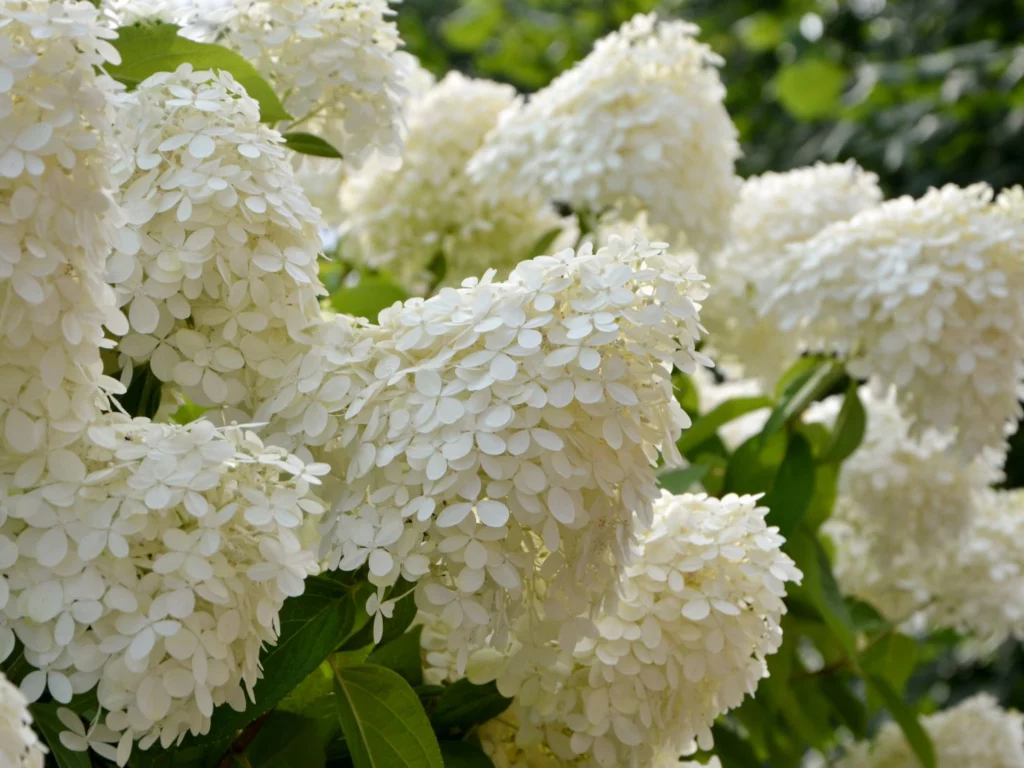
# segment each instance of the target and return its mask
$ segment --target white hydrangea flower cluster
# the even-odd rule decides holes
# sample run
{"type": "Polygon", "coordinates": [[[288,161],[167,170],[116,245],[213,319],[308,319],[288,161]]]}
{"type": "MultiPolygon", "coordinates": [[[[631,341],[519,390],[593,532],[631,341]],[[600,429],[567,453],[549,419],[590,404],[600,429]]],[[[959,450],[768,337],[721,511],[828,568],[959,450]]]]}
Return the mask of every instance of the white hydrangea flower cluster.
{"type": "Polygon", "coordinates": [[[930,425],[943,433],[956,431],[956,449],[966,456],[1003,444],[1008,423],[1022,415],[1018,399],[1024,361],[1024,198],[1005,193],[993,204],[993,191],[984,183],[961,189],[952,185],[932,190],[919,200],[901,197],[862,212],[848,221],[831,225],[809,240],[786,250],[777,274],[786,276],[773,289],[764,309],[778,313],[783,331],[801,327],[811,343],[818,343],[848,354],[850,374],[897,386],[899,402],[917,435],[930,425]]]}
{"type": "MultiPolygon", "coordinates": [[[[440,614],[463,664],[469,647],[488,643],[504,646],[515,619],[539,602],[551,620],[571,619],[595,604],[614,583],[626,556],[635,520],[648,525],[657,489],[653,467],[661,449],[670,464],[679,460],[673,444],[688,420],[673,398],[669,377],[672,365],[691,371],[707,360],[693,349],[700,332],[697,316],[705,285],[692,267],[638,236],[632,244],[618,238],[595,252],[589,245],[521,263],[505,282],[494,282],[494,272],[426,300],[415,299],[382,312],[379,326],[352,326],[342,319],[328,329],[338,335],[306,366],[305,396],[274,402],[281,439],[325,446],[317,454],[332,465],[338,481],[327,493],[337,500],[323,530],[328,564],[350,571],[369,564],[369,579],[383,591],[401,576],[420,583],[416,600],[423,610],[440,614]]],[[[371,609],[378,613],[386,607],[375,597],[371,609]]]]}
{"type": "Polygon", "coordinates": [[[853,162],[842,164],[817,163],[813,166],[780,173],[769,172],[746,180],[740,189],[739,200],[732,212],[731,237],[726,247],[709,259],[706,268],[714,291],[704,315],[716,360],[733,365],[741,365],[746,375],[759,379],[770,385],[798,358],[801,348],[801,337],[797,331],[780,332],[778,318],[759,314],[760,292],[772,282],[769,278],[777,269],[781,256],[790,245],[804,242],[832,223],[849,219],[859,212],[878,204],[883,197],[876,174],[866,172],[853,162]]]}
{"type": "Polygon", "coordinates": [[[974,513],[969,525],[960,535],[931,550],[924,559],[913,547],[900,549],[890,558],[880,557],[876,539],[865,535],[860,526],[842,519],[829,522],[829,534],[837,543],[836,575],[844,593],[855,595],[870,603],[891,620],[900,621],[913,617],[918,624],[935,629],[951,628],[970,637],[970,647],[981,654],[995,648],[1009,638],[1024,639],[1024,527],[1024,492],[1019,491],[978,491],[973,502],[974,513]]]}
{"type": "MultiPolygon", "coordinates": [[[[976,495],[1002,479],[1002,453],[988,449],[967,462],[953,452],[953,438],[930,428],[915,436],[911,435],[910,425],[899,409],[894,390],[880,397],[865,385],[858,393],[868,418],[862,445],[844,462],[840,474],[838,507],[827,525],[834,522],[855,526],[860,537],[870,540],[874,565],[881,570],[904,549],[904,556],[916,559],[958,537],[969,525],[977,510],[976,495]]],[[[837,397],[816,405],[807,413],[807,420],[833,424],[843,400],[837,397]]]]}
{"type": "Polygon", "coordinates": [[[642,535],[636,559],[626,570],[619,600],[596,619],[596,633],[579,641],[568,662],[543,651],[518,653],[497,677],[502,694],[516,697],[513,707],[522,724],[517,741],[522,744],[541,742],[562,759],[587,758],[581,765],[648,767],[658,755],[690,754],[698,747],[712,747],[711,725],[717,716],[739,705],[767,673],[765,658],[779,649],[786,583],[803,578],[790,558],[781,551],[782,537],[765,523],[766,508],[758,507],[756,497],[730,494],[719,500],[705,494],[674,496],[665,493],[656,504],[653,528],[642,535]]]}
{"type": "Polygon", "coordinates": [[[196,72],[187,63],[172,73],[157,73],[143,82],[119,111],[119,136],[125,154],[115,171],[122,182],[120,198],[130,225],[121,230],[119,249],[109,262],[108,275],[126,309],[131,330],[118,345],[124,362],[147,363],[158,379],[177,385],[191,401],[204,406],[258,402],[294,384],[299,359],[313,339],[311,328],[320,322],[318,296],[325,292],[318,279],[319,217],[297,183],[279,134],[259,123],[259,106],[228,73],[196,72]]]}
{"type": "Polygon", "coordinates": [[[0,457],[5,453],[27,454],[74,440],[106,404],[108,394],[120,391],[119,383],[103,376],[100,348],[113,345],[105,339],[104,327],[121,334],[128,327],[102,277],[118,218],[109,172],[113,130],[112,96],[118,86],[97,69],[120,58],[107,40],[115,35],[101,24],[98,11],[89,3],[51,3],[44,0],[8,0],[0,5],[0,180],[0,436],[0,457]]]}
{"type": "Polygon", "coordinates": [[[445,269],[444,284],[453,285],[493,267],[503,276],[531,253],[531,248],[543,234],[559,226],[559,219],[536,192],[492,195],[466,175],[466,164],[498,120],[498,115],[514,101],[515,91],[511,86],[467,78],[455,71],[407,106],[405,148],[400,169],[388,170],[378,158],[366,164],[361,171],[349,177],[342,189],[342,205],[346,215],[345,231],[354,239],[355,255],[374,268],[388,269],[412,294],[423,294],[436,280],[429,270],[434,259],[443,258],[445,269]]]}
{"type": "Polygon", "coordinates": [[[200,10],[197,0],[102,0],[101,7],[107,16],[111,19],[115,26],[127,26],[142,22],[161,22],[183,26],[196,17],[200,10]]]}
{"type": "Polygon", "coordinates": [[[395,55],[401,43],[387,0],[235,0],[235,13],[225,26],[223,42],[245,56],[270,83],[297,124],[330,142],[343,156],[346,165],[359,167],[374,151],[395,155],[401,151],[400,110],[403,95],[401,62],[395,55]]]}
{"type": "Polygon", "coordinates": [[[549,198],[595,214],[614,207],[627,220],[646,210],[653,226],[666,228],[675,243],[677,233],[685,234],[686,243],[702,252],[722,246],[739,186],[733,165],[739,154],[736,130],[722,103],[725,94],[716,67],[721,61],[708,46],[695,41],[696,26],[679,21],[658,22],[654,15],[637,15],[618,31],[598,41],[592,53],[525,103],[508,109],[469,166],[470,175],[494,194],[526,195],[542,190],[549,198]]]}
{"type": "Polygon", "coordinates": [[[23,694],[0,672],[0,763],[7,768],[43,768],[46,749],[32,729],[32,718],[23,694]]]}
{"type": "Polygon", "coordinates": [[[305,463],[281,449],[264,446],[254,434],[237,427],[220,430],[203,420],[185,426],[158,424],[112,414],[89,427],[88,439],[0,473],[0,549],[4,578],[0,656],[7,657],[13,646],[12,630],[24,646],[25,658],[35,668],[21,684],[29,699],[37,699],[46,688],[59,703],[96,686],[108,729],[122,735],[116,753],[122,765],[137,738],[144,749],[159,739],[165,747],[186,734],[206,732],[214,707],[224,703],[242,709],[260,675],[259,650],[279,634],[278,612],[285,598],[302,593],[306,576],[316,572],[317,519],[324,510],[310,493],[327,466],[305,463]]]}
{"type": "MultiPolygon", "coordinates": [[[[967,699],[953,707],[922,718],[922,724],[935,746],[937,768],[964,768],[968,766],[984,766],[988,768],[1024,768],[1024,715],[1018,712],[1001,708],[995,698],[988,694],[978,694],[967,699]]],[[[917,759],[899,727],[891,722],[885,724],[872,741],[855,744],[845,756],[838,761],[837,768],[904,768],[915,763],[917,759]]]]}

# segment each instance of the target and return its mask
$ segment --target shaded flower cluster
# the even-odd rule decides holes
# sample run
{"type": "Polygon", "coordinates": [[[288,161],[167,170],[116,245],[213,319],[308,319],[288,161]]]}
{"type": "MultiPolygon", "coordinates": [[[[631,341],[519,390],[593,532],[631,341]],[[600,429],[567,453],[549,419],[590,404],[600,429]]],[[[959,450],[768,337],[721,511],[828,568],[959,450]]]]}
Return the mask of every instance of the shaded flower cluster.
{"type": "Polygon", "coordinates": [[[181,427],[111,415],[90,426],[87,439],[20,465],[14,473],[0,466],[0,563],[3,567],[0,631],[0,657],[10,654],[15,634],[33,668],[21,686],[31,700],[47,690],[60,703],[97,685],[98,703],[107,713],[105,726],[121,740],[115,754],[122,765],[137,737],[143,749],[158,740],[165,747],[187,734],[206,732],[215,705],[243,708],[261,674],[258,658],[261,645],[274,642],[279,632],[277,613],[286,597],[302,593],[306,575],[317,572],[315,520],[324,510],[309,492],[328,467],[304,463],[281,449],[264,446],[254,434],[235,427],[220,431],[205,420],[181,427]]]}
{"type": "Polygon", "coordinates": [[[767,673],[765,658],[779,649],[786,582],[800,581],[801,575],[789,557],[781,552],[782,537],[765,523],[766,508],[758,507],[755,497],[730,494],[719,500],[702,495],[665,495],[656,504],[653,528],[641,535],[636,560],[627,567],[619,599],[595,620],[595,632],[583,638],[568,657],[541,649],[523,648],[501,671],[497,679],[502,694],[516,697],[512,708],[521,723],[516,743],[523,745],[542,742],[562,759],[584,759],[580,765],[615,766],[650,766],[660,755],[677,756],[712,747],[711,725],[717,716],[739,705],[767,673]]]}
{"type": "Polygon", "coordinates": [[[27,703],[21,691],[0,672],[0,760],[3,766],[10,768],[43,768],[46,750],[32,728],[32,718],[28,710],[27,703]]]}
{"type": "Polygon", "coordinates": [[[110,173],[113,126],[112,96],[117,85],[97,68],[120,59],[107,40],[115,35],[101,24],[97,9],[88,3],[52,3],[41,0],[9,0],[0,5],[0,184],[0,452],[24,454],[73,441],[106,405],[108,394],[120,391],[119,383],[103,376],[101,349],[112,345],[105,338],[105,328],[119,334],[128,328],[110,289],[102,280],[118,221],[110,173]]]}
{"type": "Polygon", "coordinates": [[[994,203],[991,187],[980,184],[965,188],[950,186],[932,190],[917,201],[905,196],[866,210],[847,221],[830,225],[808,241],[788,249],[780,261],[779,281],[763,308],[778,315],[781,330],[801,329],[811,343],[823,345],[848,355],[851,375],[874,378],[884,387],[895,384],[899,403],[916,435],[931,426],[943,433],[955,432],[956,450],[969,458],[988,446],[1001,447],[1009,424],[1022,415],[1018,399],[1024,357],[1024,196],[1004,191],[994,203]]]}
{"type": "Polygon", "coordinates": [[[224,42],[250,60],[281,96],[285,108],[302,128],[326,139],[352,168],[360,165],[375,151],[394,155],[400,153],[400,106],[403,93],[401,63],[395,54],[401,42],[387,0],[236,0],[234,13],[224,29],[224,42]]]}
{"type": "Polygon", "coordinates": [[[438,84],[410,102],[406,110],[405,148],[400,168],[390,171],[379,157],[348,178],[341,192],[346,219],[345,229],[355,241],[355,254],[372,268],[387,268],[408,291],[420,295],[437,280],[430,269],[443,267],[445,284],[453,285],[493,267],[503,276],[525,257],[541,236],[559,225],[559,220],[536,193],[496,195],[489,184],[476,184],[466,175],[466,164],[498,120],[498,115],[514,101],[516,91],[510,86],[451,73],[438,84]]]}
{"type": "MultiPolygon", "coordinates": [[[[966,766],[985,766],[989,768],[1024,768],[1024,714],[1001,708],[995,698],[987,694],[978,694],[953,707],[922,718],[922,725],[930,737],[935,748],[937,768],[962,768],[966,766]]],[[[899,727],[891,722],[885,724],[873,740],[856,744],[837,764],[838,768],[900,768],[914,764],[917,758],[899,727]]]]}
{"type": "Polygon", "coordinates": [[[732,217],[730,239],[726,246],[707,260],[706,269],[715,290],[705,309],[704,321],[708,328],[716,361],[741,366],[745,374],[771,385],[800,354],[801,338],[799,332],[780,332],[778,318],[771,313],[759,314],[758,307],[764,298],[760,293],[776,279],[785,281],[787,274],[775,275],[782,256],[790,246],[804,242],[832,223],[849,219],[859,212],[879,203],[883,197],[875,174],[865,172],[855,164],[819,164],[782,173],[770,172],[744,181],[732,217]]]}
{"type": "MultiPolygon", "coordinates": [[[[887,563],[904,549],[903,556],[913,559],[924,557],[931,551],[957,538],[970,524],[977,510],[976,496],[1002,478],[1001,467],[1004,454],[990,449],[966,462],[953,451],[953,439],[933,429],[926,429],[916,436],[911,434],[909,423],[899,410],[894,391],[880,397],[865,385],[858,394],[867,416],[865,435],[860,446],[842,465],[839,483],[839,502],[830,523],[856,527],[859,536],[870,540],[870,547],[874,553],[871,566],[883,573],[887,563]]],[[[842,398],[831,398],[811,409],[807,420],[834,424],[842,398]]]]}
{"type": "Polygon", "coordinates": [[[324,292],[318,277],[319,217],[296,182],[279,134],[260,124],[258,103],[227,73],[195,72],[186,64],[173,73],[158,73],[144,81],[119,110],[119,135],[124,157],[115,169],[121,184],[120,198],[128,221],[107,272],[126,311],[131,329],[118,345],[124,361],[146,363],[160,380],[176,385],[194,402],[203,406],[253,404],[294,384],[299,357],[312,340],[310,327],[319,323],[318,296],[324,292]]]}
{"type": "Polygon", "coordinates": [[[709,47],[695,40],[696,27],[680,21],[658,22],[654,15],[638,15],[616,32],[598,41],[592,53],[526,102],[509,108],[469,166],[471,176],[494,195],[528,195],[540,190],[552,200],[570,204],[575,210],[597,213],[613,207],[626,220],[646,210],[652,226],[665,229],[674,242],[677,233],[684,234],[687,243],[701,252],[722,246],[739,186],[733,164],[739,153],[736,130],[722,103],[725,92],[715,68],[721,61],[709,47]]]}

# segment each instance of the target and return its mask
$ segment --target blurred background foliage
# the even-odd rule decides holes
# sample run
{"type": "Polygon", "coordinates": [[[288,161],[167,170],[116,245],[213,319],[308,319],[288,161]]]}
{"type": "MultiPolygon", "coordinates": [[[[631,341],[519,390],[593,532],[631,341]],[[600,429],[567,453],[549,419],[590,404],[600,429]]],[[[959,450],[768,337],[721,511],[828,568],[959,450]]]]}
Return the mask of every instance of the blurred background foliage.
{"type": "Polygon", "coordinates": [[[919,194],[935,184],[987,181],[997,188],[1024,181],[1024,0],[629,0],[402,0],[397,20],[408,49],[439,76],[451,69],[511,83],[526,93],[538,89],[588,53],[595,41],[638,12],[653,11],[699,23],[702,38],[726,59],[721,73],[728,89],[727,105],[741,133],[744,152],[739,171],[745,176],[769,170],[785,170],[814,162],[853,159],[879,175],[888,194],[919,194]]]}

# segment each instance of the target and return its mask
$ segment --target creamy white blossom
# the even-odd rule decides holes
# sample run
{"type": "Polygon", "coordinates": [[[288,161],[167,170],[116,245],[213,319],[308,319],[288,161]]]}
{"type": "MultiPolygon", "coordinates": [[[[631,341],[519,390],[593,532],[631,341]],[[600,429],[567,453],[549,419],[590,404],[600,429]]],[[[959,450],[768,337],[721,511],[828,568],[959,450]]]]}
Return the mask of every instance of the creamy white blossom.
{"type": "Polygon", "coordinates": [[[483,146],[470,163],[470,175],[495,195],[529,195],[539,190],[551,199],[594,214],[613,207],[626,220],[645,210],[653,227],[666,227],[674,243],[676,233],[684,233],[688,244],[700,251],[722,246],[739,186],[733,164],[739,153],[736,129],[722,103],[725,93],[716,68],[721,61],[708,46],[696,41],[697,27],[681,21],[657,22],[655,15],[638,15],[617,31],[597,42],[592,53],[531,98],[507,109],[483,146]]]}
{"type": "MultiPolygon", "coordinates": [[[[872,564],[882,571],[899,550],[904,550],[902,557],[918,558],[927,556],[929,551],[957,538],[969,525],[977,510],[977,494],[1002,479],[1003,453],[989,449],[970,460],[965,460],[953,451],[953,438],[930,428],[912,436],[909,423],[899,410],[894,391],[880,397],[865,385],[858,392],[867,420],[864,437],[859,447],[843,464],[840,471],[838,505],[830,521],[855,526],[860,536],[870,539],[874,553],[872,564]]],[[[843,399],[837,396],[811,408],[806,419],[833,425],[843,399]]]]}
{"type": "Polygon", "coordinates": [[[107,270],[132,329],[118,344],[124,362],[147,363],[157,378],[180,388],[192,401],[203,406],[247,404],[251,407],[295,383],[299,361],[321,319],[317,296],[325,292],[318,279],[319,217],[297,184],[279,134],[259,123],[259,106],[228,73],[196,72],[187,63],[172,73],[159,73],[142,82],[119,111],[119,137],[125,152],[115,171],[122,182],[120,198],[128,220],[107,270]]]}
{"type": "MultiPolygon", "coordinates": [[[[935,749],[937,768],[965,768],[972,766],[991,768],[1024,768],[1024,715],[1016,711],[1003,709],[990,694],[977,694],[950,708],[922,718],[922,725],[930,737],[935,749]]],[[[853,746],[847,754],[836,763],[837,768],[904,768],[918,761],[901,730],[895,723],[890,722],[885,724],[871,742],[862,742],[853,746]]]]}
{"type": "Polygon", "coordinates": [[[770,385],[798,358],[802,339],[796,331],[782,332],[774,315],[763,316],[758,313],[762,290],[771,284],[781,258],[789,246],[804,242],[834,222],[848,220],[857,213],[878,204],[883,199],[876,175],[864,171],[854,163],[838,164],[819,164],[782,173],[769,172],[746,180],[741,187],[737,206],[733,209],[730,239],[723,249],[706,260],[706,268],[714,290],[703,316],[709,331],[713,354],[717,361],[741,366],[747,376],[758,378],[770,385]]]}
{"type": "Polygon", "coordinates": [[[24,695],[0,672],[0,762],[6,768],[43,768],[46,749],[32,729],[32,719],[24,695]]]}
{"type": "Polygon", "coordinates": [[[378,157],[348,178],[341,192],[346,221],[345,229],[355,247],[353,254],[372,267],[387,269],[412,293],[421,294],[438,280],[429,270],[438,263],[444,267],[444,284],[453,285],[493,267],[503,276],[526,257],[541,236],[560,225],[559,219],[536,192],[496,194],[488,181],[478,185],[466,175],[466,164],[497,120],[499,113],[513,102],[516,93],[512,87],[484,80],[474,80],[454,72],[407,105],[405,147],[400,168],[390,171],[378,157]]]}
{"type": "Polygon", "coordinates": [[[324,510],[310,493],[328,467],[304,462],[280,449],[265,447],[253,433],[237,428],[219,430],[206,420],[179,427],[111,414],[91,426],[85,440],[17,464],[0,465],[0,556],[4,586],[0,608],[0,631],[7,633],[1,655],[11,652],[11,630],[24,646],[25,659],[35,668],[20,686],[31,701],[47,690],[59,703],[97,686],[98,701],[105,714],[105,734],[116,733],[116,758],[123,766],[135,738],[144,749],[157,740],[165,747],[189,733],[206,732],[214,706],[243,707],[261,673],[258,661],[261,646],[278,638],[278,612],[285,598],[302,593],[306,576],[319,570],[313,550],[318,540],[315,521],[324,510]]]}
{"type": "Polygon", "coordinates": [[[113,345],[105,337],[105,328],[120,334],[128,327],[102,277],[119,216],[111,195],[114,184],[109,173],[113,143],[112,96],[118,86],[100,70],[108,62],[119,62],[118,54],[107,41],[115,34],[102,26],[97,9],[87,2],[50,3],[44,0],[8,0],[0,4],[0,455],[58,448],[77,437],[107,404],[107,394],[120,391],[119,383],[103,376],[101,348],[113,345]]]}
{"type": "Polygon", "coordinates": [[[944,433],[956,431],[956,450],[969,457],[987,446],[1000,447],[1009,424],[1022,414],[1018,401],[1024,354],[1024,197],[1004,192],[994,204],[992,190],[985,184],[961,189],[951,185],[930,191],[918,201],[905,196],[862,212],[848,221],[832,224],[810,240],[788,249],[780,261],[779,280],[764,308],[778,314],[781,330],[801,329],[811,343],[824,345],[846,354],[852,375],[875,378],[883,390],[893,384],[915,435],[932,426],[944,433]]]}
{"type": "Polygon", "coordinates": [[[792,560],[780,550],[783,540],[776,528],[765,525],[766,508],[758,507],[756,497],[730,494],[719,500],[703,495],[664,496],[656,504],[653,528],[641,535],[636,560],[626,568],[619,599],[595,619],[595,631],[579,641],[569,657],[552,649],[522,649],[497,675],[499,691],[514,698],[513,711],[521,723],[518,744],[542,743],[562,759],[587,758],[578,764],[611,767],[652,765],[660,756],[685,754],[712,747],[711,725],[717,716],[739,705],[767,673],[765,658],[776,651],[783,640],[779,621],[784,613],[785,583],[802,579],[792,560]]]}
{"type": "Polygon", "coordinates": [[[235,11],[224,29],[223,43],[247,57],[274,88],[296,124],[328,141],[341,153],[346,164],[357,168],[374,151],[395,155],[401,150],[399,115],[402,97],[402,62],[395,54],[401,42],[387,0],[235,0],[235,11]]]}
{"type": "Polygon", "coordinates": [[[419,583],[417,604],[444,617],[452,648],[463,654],[475,644],[504,645],[515,620],[538,600],[553,621],[564,620],[567,634],[579,628],[570,619],[593,608],[614,583],[625,559],[635,520],[646,526],[657,491],[654,470],[660,448],[669,464],[680,460],[673,444],[688,420],[673,398],[669,377],[672,365],[691,372],[704,358],[693,349],[700,332],[697,315],[704,285],[692,267],[639,237],[632,244],[618,238],[594,253],[590,245],[521,263],[505,282],[495,282],[493,272],[425,300],[415,299],[382,312],[379,326],[358,325],[341,318],[325,329],[326,340],[302,367],[308,374],[294,400],[278,399],[257,415],[262,420],[273,419],[279,442],[304,442],[335,469],[327,497],[336,500],[323,528],[327,563],[352,571],[368,563],[370,580],[383,591],[401,576],[419,583]],[[543,596],[534,587],[539,579],[546,585],[543,596]]]}

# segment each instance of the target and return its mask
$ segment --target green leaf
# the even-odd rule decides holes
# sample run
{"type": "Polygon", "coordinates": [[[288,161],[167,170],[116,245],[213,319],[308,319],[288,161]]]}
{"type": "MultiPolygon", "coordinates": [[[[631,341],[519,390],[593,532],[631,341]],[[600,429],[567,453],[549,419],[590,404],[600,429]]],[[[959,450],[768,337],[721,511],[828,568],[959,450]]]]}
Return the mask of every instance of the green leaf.
{"type": "Polygon", "coordinates": [[[195,70],[221,70],[230,73],[260,105],[261,121],[271,123],[291,119],[271,87],[258,73],[249,61],[239,54],[216,44],[196,42],[178,35],[178,26],[155,23],[123,27],[118,30],[119,38],[112,43],[121,55],[121,65],[106,67],[109,74],[132,90],[148,77],[158,72],[171,72],[184,63],[191,63],[195,70]]]}
{"type": "Polygon", "coordinates": [[[692,486],[701,481],[711,468],[709,464],[695,464],[688,467],[673,470],[659,475],[658,480],[660,487],[674,494],[681,494],[687,492],[692,486]]]}
{"type": "Polygon", "coordinates": [[[868,720],[867,711],[862,700],[852,692],[846,680],[841,677],[833,675],[824,675],[816,679],[817,684],[823,694],[842,723],[859,739],[867,738],[868,732],[867,724],[868,720]]]}
{"type": "Polygon", "coordinates": [[[188,424],[199,419],[209,408],[197,405],[184,397],[185,401],[171,416],[171,420],[178,424],[183,425],[188,424]]]}
{"type": "Polygon", "coordinates": [[[445,41],[455,49],[468,52],[476,50],[494,37],[502,20],[502,4],[497,0],[469,0],[452,13],[447,15],[440,28],[445,41]]]}
{"type": "Polygon", "coordinates": [[[30,712],[33,719],[33,725],[46,743],[56,764],[61,768],[90,768],[91,764],[88,752],[74,752],[63,746],[59,739],[60,732],[66,729],[57,716],[57,712],[61,705],[55,702],[50,702],[43,704],[37,703],[30,705],[30,712]]]}
{"type": "Polygon", "coordinates": [[[897,693],[903,690],[919,660],[920,650],[918,643],[907,635],[894,631],[888,631],[873,642],[861,655],[860,661],[862,668],[870,674],[883,679],[897,693]]]}
{"type": "Polygon", "coordinates": [[[858,385],[856,381],[851,380],[845,395],[843,405],[838,416],[832,434],[830,443],[819,458],[822,463],[840,463],[853,453],[861,443],[865,432],[866,424],[866,414],[858,392],[858,385]]]}
{"type": "Polygon", "coordinates": [[[369,655],[368,662],[389,668],[402,676],[410,685],[415,686],[423,683],[423,675],[421,654],[420,637],[422,633],[422,626],[417,626],[388,643],[380,645],[369,655]]]}
{"type": "Polygon", "coordinates": [[[115,396],[128,415],[150,418],[154,416],[160,407],[162,383],[150,369],[148,364],[143,364],[134,368],[131,381],[125,393],[115,396]]]}
{"type": "Polygon", "coordinates": [[[843,366],[832,360],[824,360],[811,371],[807,378],[794,383],[783,395],[769,417],[762,431],[762,435],[769,435],[781,428],[785,423],[801,414],[810,404],[824,395],[839,381],[845,376],[843,366]]]}
{"type": "Polygon", "coordinates": [[[762,435],[755,435],[740,445],[729,459],[723,488],[723,492],[733,492],[738,494],[767,492],[771,490],[778,469],[785,456],[788,443],[788,435],[782,431],[766,437],[762,435]]]}
{"type": "Polygon", "coordinates": [[[265,676],[255,685],[255,701],[249,703],[243,713],[226,706],[218,707],[214,712],[209,732],[203,736],[186,738],[181,748],[193,746],[222,747],[241,729],[271,709],[310,675],[339,644],[367,623],[365,603],[373,588],[365,584],[354,587],[348,584],[336,572],[306,579],[304,594],[286,600],[280,614],[281,634],[277,643],[264,649],[260,662],[265,676]]]}
{"type": "Polygon", "coordinates": [[[563,231],[561,227],[556,227],[549,230],[544,233],[535,241],[530,250],[527,258],[534,258],[538,256],[547,254],[551,245],[563,231]]]}
{"type": "Polygon", "coordinates": [[[439,742],[445,768],[494,768],[494,764],[479,746],[463,741],[441,741],[439,742]]]}
{"type": "Polygon", "coordinates": [[[288,132],[283,134],[284,141],[286,147],[301,154],[325,158],[342,159],[342,154],[333,146],[321,137],[305,132],[288,132]]]}
{"type": "Polygon", "coordinates": [[[839,468],[833,464],[818,464],[815,468],[814,492],[804,519],[804,526],[811,531],[817,531],[820,527],[832,514],[837,496],[839,468]]]}
{"type": "Polygon", "coordinates": [[[333,730],[337,730],[336,718],[317,719],[289,712],[275,711],[262,726],[259,732],[245,751],[250,768],[323,768],[326,762],[326,743],[333,730]]]}
{"type": "Polygon", "coordinates": [[[406,766],[410,768],[443,768],[440,747],[420,702],[412,688],[396,673],[383,667],[368,664],[358,666],[336,667],[334,671],[336,709],[355,768],[386,768],[390,766],[406,766]]]}
{"type": "Polygon", "coordinates": [[[700,409],[699,406],[699,394],[695,385],[691,377],[677,371],[672,376],[671,381],[675,397],[680,406],[695,420],[698,418],[700,409]]]}
{"type": "Polygon", "coordinates": [[[751,745],[732,729],[724,726],[720,723],[716,723],[711,728],[714,741],[714,753],[720,757],[723,768],[752,768],[763,764],[763,761],[759,760],[751,745]]]}
{"type": "Polygon", "coordinates": [[[677,442],[677,447],[684,455],[689,451],[715,435],[720,427],[750,412],[772,406],[772,399],[762,396],[736,398],[722,403],[705,415],[699,418],[685,431],[677,442]]]}
{"type": "Polygon", "coordinates": [[[734,26],[736,34],[743,46],[749,50],[756,52],[770,51],[782,43],[784,35],[782,22],[777,16],[765,11],[759,11],[739,20],[734,26]]]}
{"type": "Polygon", "coordinates": [[[443,737],[458,737],[474,726],[485,722],[499,715],[506,710],[511,703],[511,699],[505,698],[498,692],[496,684],[474,685],[466,679],[461,679],[446,688],[439,698],[431,716],[431,722],[437,733],[443,737]]]}
{"type": "Polygon", "coordinates": [[[779,70],[774,79],[774,88],[776,96],[783,108],[799,120],[815,120],[833,115],[840,109],[840,100],[848,73],[844,68],[828,60],[819,58],[806,58],[784,66],[779,70]]]}
{"type": "Polygon", "coordinates": [[[408,294],[385,274],[362,272],[354,285],[344,285],[330,296],[332,305],[337,312],[367,318],[372,322],[376,322],[379,312],[391,306],[397,301],[404,301],[409,298],[408,294]]]}
{"type": "Polygon", "coordinates": [[[898,695],[882,677],[868,674],[866,678],[869,688],[875,692],[884,703],[886,708],[900,728],[921,764],[925,768],[936,768],[936,757],[933,743],[930,737],[921,725],[915,710],[898,695]]]}
{"type": "Polygon", "coordinates": [[[852,617],[835,580],[827,555],[816,538],[805,529],[799,527],[787,542],[785,548],[804,575],[801,586],[792,585],[791,591],[795,598],[805,597],[819,614],[850,660],[857,660],[857,651],[852,617]]]}
{"type": "Polygon", "coordinates": [[[810,444],[802,434],[794,433],[789,440],[785,456],[776,474],[772,489],[760,502],[770,510],[767,519],[768,524],[778,526],[780,534],[788,538],[804,518],[814,493],[814,483],[815,471],[810,444]]]}

